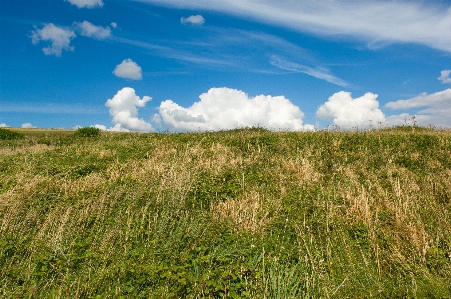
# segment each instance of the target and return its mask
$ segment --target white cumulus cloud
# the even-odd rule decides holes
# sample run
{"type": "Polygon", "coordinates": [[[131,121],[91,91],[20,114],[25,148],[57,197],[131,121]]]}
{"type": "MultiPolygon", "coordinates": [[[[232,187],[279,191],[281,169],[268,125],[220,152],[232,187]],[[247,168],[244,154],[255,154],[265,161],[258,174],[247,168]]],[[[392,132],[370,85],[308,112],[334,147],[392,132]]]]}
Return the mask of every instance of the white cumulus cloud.
{"type": "Polygon", "coordinates": [[[104,39],[110,36],[111,34],[111,30],[108,26],[104,27],[94,25],[91,23],[87,21],[82,21],[84,22],[75,22],[74,24],[79,31],[80,31],[80,35],[97,39],[104,39]]]}
{"type": "Polygon", "coordinates": [[[44,55],[54,55],[60,57],[62,53],[62,50],[73,51],[74,47],[70,45],[71,39],[76,37],[75,33],[70,29],[56,26],[52,23],[46,25],[41,29],[36,29],[32,31],[32,43],[35,45],[42,41],[48,42],[51,44],[43,49],[44,55]]]}
{"type": "Polygon", "coordinates": [[[108,99],[105,105],[110,108],[109,112],[112,117],[112,121],[115,125],[114,130],[118,131],[122,131],[126,130],[146,132],[155,131],[151,124],[142,119],[138,119],[138,108],[144,107],[151,99],[151,97],[145,96],[141,99],[136,94],[133,88],[126,87],[116,93],[112,99],[108,99]]]}
{"type": "Polygon", "coordinates": [[[122,61],[122,63],[117,65],[113,72],[116,76],[123,78],[135,80],[141,80],[142,78],[142,70],[140,66],[129,58],[122,61]]]}
{"type": "Polygon", "coordinates": [[[442,83],[446,84],[447,83],[451,83],[451,77],[450,79],[451,70],[445,70],[441,71],[441,76],[437,79],[443,82],[442,83]]]}
{"type": "Polygon", "coordinates": [[[0,123],[0,128],[5,128],[10,127],[5,123],[0,123]]]}
{"type": "Polygon", "coordinates": [[[212,88],[206,93],[200,95],[200,101],[196,102],[191,106],[187,108],[182,107],[171,100],[167,100],[161,103],[159,109],[159,116],[154,116],[154,121],[161,119],[169,129],[188,131],[234,129],[234,128],[258,126],[273,129],[302,130],[314,130],[313,125],[304,125],[302,120],[304,115],[300,108],[293,104],[283,96],[276,96],[276,97],[261,95],[254,97],[250,97],[242,91],[228,88],[212,88]]]}
{"type": "Polygon", "coordinates": [[[377,100],[378,94],[367,93],[361,97],[353,99],[350,92],[341,91],[331,96],[326,103],[320,106],[316,112],[316,116],[323,119],[333,119],[333,124],[343,129],[350,129],[354,127],[362,128],[366,128],[371,125],[376,126],[381,123],[385,123],[386,119],[384,113],[379,108],[379,103],[377,100]]]}
{"type": "Polygon", "coordinates": [[[112,22],[110,25],[112,26],[110,27],[117,28],[118,26],[116,22],[112,22]]]}
{"type": "Polygon", "coordinates": [[[76,5],[79,8],[84,8],[84,7],[88,8],[92,8],[97,6],[102,7],[103,5],[103,1],[101,0],[65,0],[71,3],[72,5],[76,5]]]}
{"type": "Polygon", "coordinates": [[[422,93],[418,96],[405,100],[400,100],[387,103],[385,106],[392,109],[397,110],[419,108],[424,107],[424,109],[417,111],[414,116],[406,113],[399,115],[394,115],[387,118],[390,124],[398,122],[404,123],[403,119],[409,119],[415,116],[420,125],[425,125],[432,124],[438,126],[451,127],[451,89],[449,88],[445,90],[431,94],[422,93]]]}
{"type": "Polygon", "coordinates": [[[186,24],[203,25],[205,22],[205,20],[203,16],[199,15],[192,15],[186,18],[184,17],[181,18],[181,22],[182,24],[186,24]]]}
{"type": "Polygon", "coordinates": [[[21,128],[31,129],[32,128],[36,128],[38,127],[34,126],[30,123],[23,123],[21,126],[21,128]]]}

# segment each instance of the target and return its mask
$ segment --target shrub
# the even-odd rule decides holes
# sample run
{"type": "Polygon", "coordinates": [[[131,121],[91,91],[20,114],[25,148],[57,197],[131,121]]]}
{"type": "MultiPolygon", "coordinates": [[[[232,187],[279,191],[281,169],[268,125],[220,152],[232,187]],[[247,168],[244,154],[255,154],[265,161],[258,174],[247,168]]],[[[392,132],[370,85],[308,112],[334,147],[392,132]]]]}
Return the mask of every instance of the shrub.
{"type": "Polygon", "coordinates": [[[23,138],[23,134],[17,132],[2,128],[0,128],[0,140],[10,140],[19,139],[23,138]]]}
{"type": "Polygon", "coordinates": [[[75,133],[77,136],[82,137],[95,137],[100,135],[101,131],[100,129],[93,127],[82,127],[84,128],[79,128],[75,133]]]}

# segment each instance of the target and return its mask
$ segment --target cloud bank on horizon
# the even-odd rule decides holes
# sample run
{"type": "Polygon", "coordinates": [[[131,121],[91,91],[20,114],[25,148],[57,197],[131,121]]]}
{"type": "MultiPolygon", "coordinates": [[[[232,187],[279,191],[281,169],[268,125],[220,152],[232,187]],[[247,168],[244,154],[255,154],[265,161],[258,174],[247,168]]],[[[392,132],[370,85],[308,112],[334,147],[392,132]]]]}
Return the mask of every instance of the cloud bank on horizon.
{"type": "Polygon", "coordinates": [[[451,9],[443,5],[426,6],[427,2],[413,1],[363,1],[353,0],[349,1],[341,0],[332,1],[326,0],[318,1],[264,0],[258,2],[251,0],[196,0],[192,1],[176,0],[135,0],[141,2],[157,5],[189,9],[198,9],[226,13],[248,19],[253,19],[265,23],[275,24],[305,32],[305,31],[326,36],[350,36],[368,41],[369,46],[390,43],[414,43],[445,51],[451,53],[451,9]]]}
{"type": "MultiPolygon", "coordinates": [[[[151,122],[158,127],[164,125],[166,129],[173,131],[214,131],[232,129],[243,127],[262,127],[274,130],[297,131],[315,131],[315,125],[303,123],[304,114],[299,107],[283,96],[262,95],[250,97],[244,91],[224,87],[222,88],[213,88],[199,96],[200,100],[186,108],[171,100],[166,100],[160,103],[157,113],[153,115],[151,122]]],[[[407,109],[419,107],[429,107],[413,115],[404,113],[387,116],[379,109],[378,95],[369,92],[358,98],[353,99],[350,92],[342,91],[335,93],[323,104],[319,106],[316,112],[316,118],[332,120],[332,125],[344,130],[355,129],[365,129],[390,125],[403,125],[408,120],[414,118],[423,125],[432,124],[447,127],[451,126],[451,121],[448,116],[451,112],[451,88],[447,90],[429,95],[425,93],[410,99],[390,102],[384,106],[394,110],[407,109]]],[[[119,131],[132,131],[149,132],[156,130],[150,122],[138,118],[138,109],[143,107],[152,99],[145,95],[141,100],[136,94],[133,88],[125,87],[116,94],[112,99],[108,99],[105,105],[110,108],[110,115],[115,126],[108,129],[103,125],[94,125],[104,130],[119,131]]]]}
{"type": "Polygon", "coordinates": [[[21,125],[21,128],[30,129],[36,128],[38,127],[34,126],[30,123],[25,123],[21,125]]]}
{"type": "Polygon", "coordinates": [[[403,119],[409,119],[415,116],[415,117],[422,125],[433,124],[436,126],[447,127],[451,127],[451,89],[449,88],[445,90],[431,94],[422,93],[418,96],[405,100],[400,100],[393,102],[388,102],[385,106],[394,110],[410,109],[415,108],[424,108],[413,115],[408,113],[403,113],[399,115],[395,115],[388,118],[389,123],[396,124],[402,123],[403,119]]]}

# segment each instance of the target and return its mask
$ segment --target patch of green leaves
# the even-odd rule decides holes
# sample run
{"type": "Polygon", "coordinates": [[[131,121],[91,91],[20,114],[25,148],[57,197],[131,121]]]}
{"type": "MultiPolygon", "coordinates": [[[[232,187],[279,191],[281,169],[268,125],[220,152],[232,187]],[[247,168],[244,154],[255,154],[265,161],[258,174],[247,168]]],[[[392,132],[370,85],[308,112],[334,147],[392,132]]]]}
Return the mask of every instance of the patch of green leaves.
{"type": "Polygon", "coordinates": [[[14,131],[8,129],[0,128],[0,140],[8,140],[23,139],[24,137],[25,136],[21,133],[14,131]]]}
{"type": "Polygon", "coordinates": [[[77,130],[74,134],[78,137],[95,137],[100,136],[101,132],[102,131],[98,128],[92,127],[84,127],[82,128],[78,128],[77,130]]]}

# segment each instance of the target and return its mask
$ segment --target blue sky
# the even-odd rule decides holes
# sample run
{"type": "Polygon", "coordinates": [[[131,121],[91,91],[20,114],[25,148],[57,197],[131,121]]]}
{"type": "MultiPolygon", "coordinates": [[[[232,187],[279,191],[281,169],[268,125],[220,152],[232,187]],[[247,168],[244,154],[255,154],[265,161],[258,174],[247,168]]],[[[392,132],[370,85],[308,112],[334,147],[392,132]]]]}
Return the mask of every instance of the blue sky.
{"type": "Polygon", "coordinates": [[[15,0],[0,2],[0,127],[74,128],[78,126],[96,126],[106,130],[129,131],[182,131],[215,130],[257,125],[276,130],[311,130],[333,125],[346,129],[402,124],[414,117],[420,125],[451,126],[451,1],[400,1],[312,0],[299,1],[283,0],[188,0],[15,0]]]}

